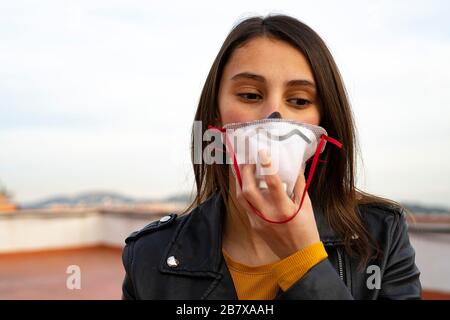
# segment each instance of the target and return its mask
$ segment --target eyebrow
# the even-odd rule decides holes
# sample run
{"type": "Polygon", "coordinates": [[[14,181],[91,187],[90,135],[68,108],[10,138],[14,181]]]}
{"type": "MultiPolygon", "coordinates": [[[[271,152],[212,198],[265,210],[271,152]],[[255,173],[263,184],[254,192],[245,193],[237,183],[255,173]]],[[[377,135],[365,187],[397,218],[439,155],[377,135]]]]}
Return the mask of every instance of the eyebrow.
{"type": "MultiPolygon", "coordinates": [[[[241,79],[247,79],[254,80],[259,82],[266,83],[266,80],[263,76],[248,72],[244,72],[234,75],[230,80],[237,81],[241,79]]],[[[306,86],[315,89],[315,84],[312,82],[308,80],[304,79],[294,79],[296,80],[291,80],[286,82],[286,86],[288,87],[301,86],[306,86]]]]}

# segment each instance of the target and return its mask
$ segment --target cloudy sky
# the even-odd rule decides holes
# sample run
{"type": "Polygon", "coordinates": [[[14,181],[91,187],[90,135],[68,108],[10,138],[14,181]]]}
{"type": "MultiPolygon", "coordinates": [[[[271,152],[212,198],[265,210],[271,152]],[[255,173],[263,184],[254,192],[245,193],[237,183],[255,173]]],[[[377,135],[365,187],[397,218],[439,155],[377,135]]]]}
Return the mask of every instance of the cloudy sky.
{"type": "Polygon", "coordinates": [[[364,164],[359,170],[358,186],[367,191],[399,201],[411,201],[427,204],[450,206],[450,86],[450,7],[448,1],[222,1],[222,6],[216,1],[60,1],[2,1],[0,7],[0,180],[12,192],[17,202],[26,202],[57,194],[72,194],[94,190],[110,190],[138,197],[162,197],[191,189],[193,185],[189,153],[189,131],[202,87],[211,64],[228,32],[237,21],[248,16],[275,13],[289,14],[307,23],[322,36],[330,48],[342,73],[354,110],[364,164]]]}

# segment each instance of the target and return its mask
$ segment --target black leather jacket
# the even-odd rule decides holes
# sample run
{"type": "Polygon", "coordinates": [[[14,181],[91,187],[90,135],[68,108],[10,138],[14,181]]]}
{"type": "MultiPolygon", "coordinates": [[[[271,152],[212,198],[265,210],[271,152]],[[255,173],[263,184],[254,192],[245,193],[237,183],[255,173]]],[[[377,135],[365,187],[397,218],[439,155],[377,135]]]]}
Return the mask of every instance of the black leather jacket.
{"type": "MultiPolygon", "coordinates": [[[[180,216],[173,214],[151,223],[139,231],[133,233],[125,240],[126,245],[123,251],[123,262],[126,273],[123,283],[123,299],[238,299],[231,276],[222,255],[221,246],[222,225],[225,209],[222,197],[216,193],[188,214],[180,216]]],[[[409,241],[404,212],[390,207],[371,205],[361,205],[359,211],[373,237],[379,242],[384,254],[380,260],[371,262],[379,268],[381,280],[378,286],[374,279],[375,271],[371,270],[357,271],[358,261],[345,254],[341,240],[325,222],[323,215],[313,206],[319,234],[328,254],[328,258],[317,264],[285,292],[279,291],[275,299],[420,299],[421,295],[420,273],[415,264],[415,252],[409,241]]]]}

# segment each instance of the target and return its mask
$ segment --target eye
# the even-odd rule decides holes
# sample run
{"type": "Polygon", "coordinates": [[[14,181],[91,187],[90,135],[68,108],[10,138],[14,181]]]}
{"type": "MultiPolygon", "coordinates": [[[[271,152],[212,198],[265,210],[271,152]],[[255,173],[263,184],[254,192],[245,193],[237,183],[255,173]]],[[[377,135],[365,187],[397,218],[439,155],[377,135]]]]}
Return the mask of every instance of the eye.
{"type": "Polygon", "coordinates": [[[293,101],[292,105],[293,104],[298,107],[305,107],[312,103],[308,100],[307,99],[299,98],[293,98],[295,99],[290,99],[287,101],[293,101]]]}
{"type": "Polygon", "coordinates": [[[256,93],[252,93],[248,92],[250,93],[238,93],[237,96],[245,100],[252,102],[256,102],[258,98],[262,98],[262,96],[256,93]]]}

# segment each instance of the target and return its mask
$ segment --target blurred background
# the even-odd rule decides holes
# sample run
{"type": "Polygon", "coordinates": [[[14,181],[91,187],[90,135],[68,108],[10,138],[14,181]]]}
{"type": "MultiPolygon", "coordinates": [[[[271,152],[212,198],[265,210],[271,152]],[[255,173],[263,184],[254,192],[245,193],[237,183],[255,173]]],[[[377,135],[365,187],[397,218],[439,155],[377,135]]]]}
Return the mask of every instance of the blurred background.
{"type": "Polygon", "coordinates": [[[450,3],[446,1],[228,1],[220,3],[209,1],[22,1],[0,0],[0,299],[120,299],[123,274],[121,252],[125,237],[131,232],[169,213],[181,211],[189,201],[193,185],[193,176],[190,164],[190,129],[202,87],[214,59],[227,34],[238,21],[249,16],[276,13],[292,15],[315,29],[328,45],[342,73],[354,111],[362,157],[359,163],[358,186],[363,190],[398,201],[413,212],[416,222],[410,221],[410,238],[414,247],[426,299],[450,299],[450,107],[450,3]],[[70,266],[78,266],[81,273],[81,288],[68,288],[68,277],[73,275],[70,266]]]}

